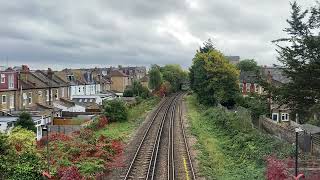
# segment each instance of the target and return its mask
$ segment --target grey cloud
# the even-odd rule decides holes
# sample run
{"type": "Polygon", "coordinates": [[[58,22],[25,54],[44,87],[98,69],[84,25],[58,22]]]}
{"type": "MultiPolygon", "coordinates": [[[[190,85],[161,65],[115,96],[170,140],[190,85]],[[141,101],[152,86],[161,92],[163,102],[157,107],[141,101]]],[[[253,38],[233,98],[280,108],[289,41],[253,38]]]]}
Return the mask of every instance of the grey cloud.
{"type": "MultiPolygon", "coordinates": [[[[200,42],[209,38],[213,38],[218,48],[228,55],[240,55],[244,58],[256,58],[260,64],[271,64],[276,62],[276,54],[270,41],[283,36],[282,30],[286,25],[285,20],[289,15],[289,1],[271,0],[267,1],[245,0],[234,1],[230,0],[219,1],[205,0],[193,1],[198,2],[199,6],[195,8],[190,5],[191,0],[164,0],[158,1],[144,0],[128,1],[110,0],[81,0],[77,1],[67,0],[46,1],[40,0],[33,0],[25,1],[12,0],[0,2],[0,18],[2,22],[0,26],[0,65],[7,56],[11,65],[28,64],[36,68],[46,68],[50,66],[58,68],[83,66],[87,67],[123,64],[138,65],[177,63],[186,67],[190,65],[195,52],[200,42]]],[[[313,3],[300,0],[305,6],[313,3]]]]}

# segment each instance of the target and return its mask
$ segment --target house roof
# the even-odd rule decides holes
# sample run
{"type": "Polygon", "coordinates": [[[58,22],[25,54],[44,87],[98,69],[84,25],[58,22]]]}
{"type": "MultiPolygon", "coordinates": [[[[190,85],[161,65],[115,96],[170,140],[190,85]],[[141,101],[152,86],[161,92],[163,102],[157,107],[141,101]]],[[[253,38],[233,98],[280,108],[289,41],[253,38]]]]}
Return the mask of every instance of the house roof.
{"type": "Polygon", "coordinates": [[[273,81],[275,81],[282,84],[285,84],[290,82],[290,78],[289,78],[284,75],[283,68],[273,67],[263,67],[262,70],[263,75],[267,77],[271,75],[273,81]]]}
{"type": "Polygon", "coordinates": [[[113,70],[110,74],[111,77],[127,77],[129,76],[119,70],[113,70]]]}
{"type": "Polygon", "coordinates": [[[148,82],[149,81],[149,77],[147,75],[145,76],[139,80],[142,82],[148,82]]]}
{"type": "Polygon", "coordinates": [[[258,78],[255,72],[249,71],[241,71],[240,74],[240,82],[253,83],[257,83],[258,79],[258,78]]]}

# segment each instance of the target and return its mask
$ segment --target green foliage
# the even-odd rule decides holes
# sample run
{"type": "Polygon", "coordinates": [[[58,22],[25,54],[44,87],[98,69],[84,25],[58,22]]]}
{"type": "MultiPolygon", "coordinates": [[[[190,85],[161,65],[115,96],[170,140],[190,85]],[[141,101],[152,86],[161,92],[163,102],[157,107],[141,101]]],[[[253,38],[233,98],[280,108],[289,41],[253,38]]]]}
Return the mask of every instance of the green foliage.
{"type": "Polygon", "coordinates": [[[144,99],[148,98],[149,96],[150,98],[150,93],[148,89],[149,88],[144,87],[141,83],[142,82],[136,81],[134,81],[132,86],[131,87],[127,87],[124,92],[123,96],[126,97],[140,97],[144,99]]]}
{"type": "Polygon", "coordinates": [[[100,159],[96,158],[88,158],[86,159],[82,159],[77,165],[78,168],[81,174],[87,176],[85,177],[90,177],[94,178],[95,176],[95,174],[101,173],[103,172],[105,168],[104,161],[100,159]]]}
{"type": "Polygon", "coordinates": [[[157,90],[159,89],[162,83],[162,78],[160,70],[160,67],[156,65],[152,65],[150,70],[149,71],[149,85],[150,89],[157,90]]]}
{"type": "Polygon", "coordinates": [[[120,100],[116,99],[115,100],[105,101],[104,104],[104,115],[107,116],[110,121],[110,122],[121,121],[126,121],[128,118],[128,111],[126,106],[124,102],[120,100]]]}
{"type": "Polygon", "coordinates": [[[28,112],[22,112],[19,116],[19,117],[16,123],[15,122],[15,126],[21,126],[23,128],[30,130],[34,132],[36,132],[36,128],[31,116],[28,112]]]}
{"type": "Polygon", "coordinates": [[[181,90],[181,87],[183,83],[187,80],[187,72],[182,69],[180,65],[175,64],[171,64],[169,65],[165,65],[165,66],[160,68],[161,74],[162,72],[163,80],[164,80],[170,83],[171,87],[171,89],[173,92],[177,92],[177,91],[181,90]]]}
{"type": "Polygon", "coordinates": [[[35,133],[29,130],[22,128],[19,126],[17,127],[15,127],[11,132],[9,137],[8,138],[8,142],[12,148],[16,150],[18,152],[35,152],[35,133]]]}
{"type": "Polygon", "coordinates": [[[237,65],[237,68],[242,71],[247,71],[258,72],[259,70],[259,65],[258,67],[257,62],[253,59],[248,59],[240,61],[237,65]]]}
{"type": "Polygon", "coordinates": [[[320,68],[320,61],[319,57],[320,51],[320,38],[318,34],[320,21],[320,6],[319,2],[316,6],[312,7],[310,11],[304,10],[295,2],[291,4],[291,15],[287,22],[289,27],[283,30],[287,33],[286,37],[274,41],[278,48],[279,57],[278,59],[282,65],[284,73],[287,77],[291,79],[291,82],[282,86],[277,92],[278,99],[280,99],[282,103],[288,105],[294,112],[292,113],[299,113],[299,118],[302,124],[310,118],[310,108],[320,103],[318,101],[320,94],[319,88],[320,84],[319,80],[320,76],[319,70],[320,68]]]}
{"type": "Polygon", "coordinates": [[[216,105],[220,103],[225,106],[230,107],[234,106],[235,100],[239,94],[239,85],[238,87],[239,72],[236,67],[229,63],[222,53],[216,50],[211,50],[206,53],[197,52],[193,60],[193,63],[190,69],[190,77],[191,89],[196,93],[198,98],[201,103],[208,105],[216,105]]]}
{"type": "Polygon", "coordinates": [[[268,155],[273,154],[277,155],[282,158],[293,155],[293,147],[268,135],[260,133],[251,126],[250,114],[244,109],[238,110],[237,113],[226,110],[222,108],[209,108],[199,105],[193,96],[188,96],[187,101],[188,115],[192,132],[198,139],[198,144],[197,146],[200,151],[200,173],[210,179],[264,179],[265,159],[268,155]]]}
{"type": "Polygon", "coordinates": [[[215,49],[213,43],[211,39],[209,39],[203,43],[203,47],[199,47],[201,48],[199,49],[200,53],[208,53],[210,51],[215,49]]]}
{"type": "Polygon", "coordinates": [[[0,155],[6,155],[8,152],[10,147],[7,138],[8,140],[8,136],[0,132],[0,155]]]}
{"type": "Polygon", "coordinates": [[[4,153],[0,153],[0,179],[10,179],[8,180],[21,179],[23,176],[23,179],[41,179],[41,174],[43,167],[43,162],[38,154],[35,150],[35,137],[33,132],[19,127],[14,128],[9,137],[3,136],[5,135],[0,135],[0,145],[2,149],[3,147],[4,153]]]}

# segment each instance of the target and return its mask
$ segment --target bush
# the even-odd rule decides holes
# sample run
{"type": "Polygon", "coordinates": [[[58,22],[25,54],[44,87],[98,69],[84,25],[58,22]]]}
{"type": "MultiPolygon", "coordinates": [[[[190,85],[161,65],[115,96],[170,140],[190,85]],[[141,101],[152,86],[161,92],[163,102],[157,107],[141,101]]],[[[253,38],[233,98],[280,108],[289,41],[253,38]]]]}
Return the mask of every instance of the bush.
{"type": "Polygon", "coordinates": [[[23,128],[30,130],[34,132],[36,132],[36,128],[34,123],[30,114],[26,112],[22,112],[19,116],[19,117],[16,123],[15,122],[15,126],[21,126],[23,128]]]}
{"type": "Polygon", "coordinates": [[[124,102],[116,99],[115,100],[107,101],[104,102],[104,115],[107,116],[110,120],[110,122],[122,121],[126,121],[128,118],[128,112],[127,107],[126,107],[124,102]]]}
{"type": "Polygon", "coordinates": [[[34,152],[36,148],[35,145],[35,136],[34,132],[28,130],[20,127],[15,127],[12,131],[9,137],[8,136],[8,141],[11,147],[12,147],[18,152],[34,152]]]}
{"type": "Polygon", "coordinates": [[[64,180],[81,180],[82,178],[80,173],[77,167],[73,166],[69,167],[63,167],[58,170],[58,175],[59,179],[64,180]]]}
{"type": "Polygon", "coordinates": [[[7,139],[8,139],[7,135],[4,134],[0,132],[0,155],[5,155],[7,154],[10,147],[7,139]]]}

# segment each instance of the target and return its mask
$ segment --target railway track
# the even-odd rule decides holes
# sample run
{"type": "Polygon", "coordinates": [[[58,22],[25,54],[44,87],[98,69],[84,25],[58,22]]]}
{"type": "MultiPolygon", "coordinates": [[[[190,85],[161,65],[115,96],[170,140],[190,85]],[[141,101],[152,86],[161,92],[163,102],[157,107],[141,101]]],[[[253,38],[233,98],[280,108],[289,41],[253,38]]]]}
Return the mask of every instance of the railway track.
{"type": "Polygon", "coordinates": [[[131,179],[166,179],[170,180],[177,179],[189,179],[187,180],[195,179],[195,173],[194,173],[191,159],[187,143],[181,116],[182,112],[180,107],[181,103],[182,93],[166,98],[160,105],[154,114],[151,121],[148,126],[136,151],[124,178],[124,180],[131,179]]]}

